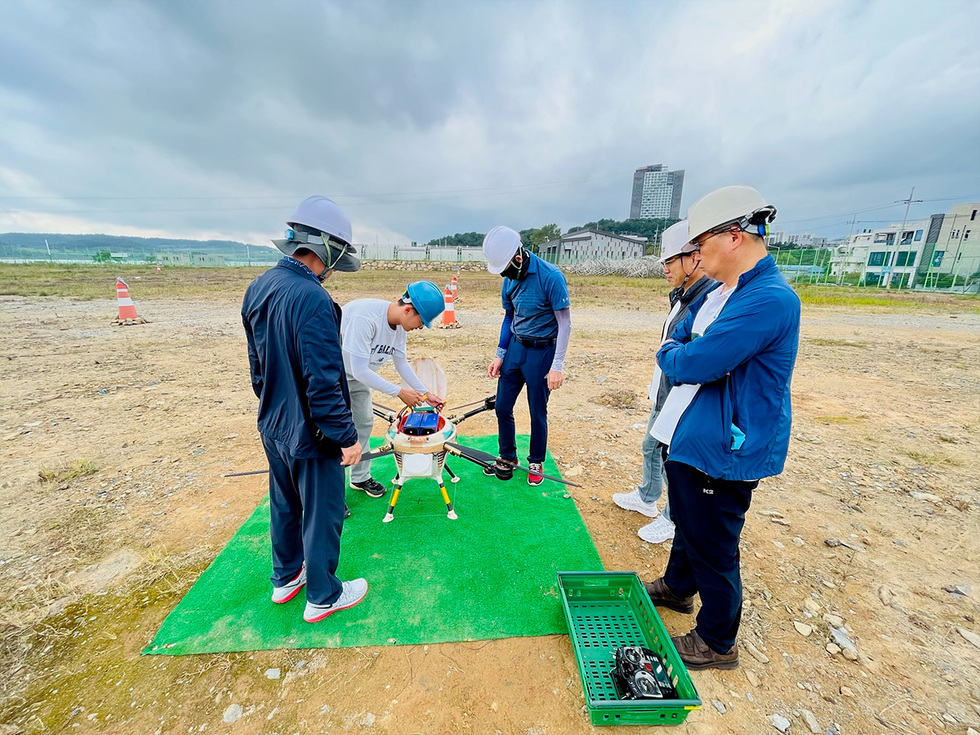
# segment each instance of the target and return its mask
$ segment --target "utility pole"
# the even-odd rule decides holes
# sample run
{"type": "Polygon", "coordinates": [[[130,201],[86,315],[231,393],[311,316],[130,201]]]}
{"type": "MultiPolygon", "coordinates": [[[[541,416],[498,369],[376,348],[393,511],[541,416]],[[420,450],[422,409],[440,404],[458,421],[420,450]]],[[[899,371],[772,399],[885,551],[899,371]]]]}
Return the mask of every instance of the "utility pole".
{"type": "MultiPolygon", "coordinates": [[[[901,244],[901,239],[904,234],[904,229],[907,222],[908,214],[911,203],[919,203],[923,200],[913,200],[914,188],[913,186],[909,197],[905,200],[898,200],[894,203],[905,203],[906,207],[901,228],[897,235],[896,242],[896,261],[901,244]]],[[[894,268],[890,261],[889,250],[886,242],[885,260],[885,264],[888,274],[888,281],[887,288],[891,288],[892,275],[894,268]]],[[[879,281],[879,288],[882,284],[879,281]]]]}
{"type": "Polygon", "coordinates": [[[840,270],[838,274],[837,285],[841,285],[843,280],[845,267],[851,252],[851,239],[856,221],[857,212],[855,212],[852,218],[847,238],[845,241],[845,249],[844,258],[840,265],[840,270]]]}

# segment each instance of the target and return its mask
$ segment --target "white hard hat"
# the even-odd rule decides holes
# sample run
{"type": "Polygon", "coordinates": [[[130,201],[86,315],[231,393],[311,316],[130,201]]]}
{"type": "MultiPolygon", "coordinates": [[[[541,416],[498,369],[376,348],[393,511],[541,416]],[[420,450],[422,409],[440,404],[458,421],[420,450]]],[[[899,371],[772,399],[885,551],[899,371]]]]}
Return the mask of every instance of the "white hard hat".
{"type": "Polygon", "coordinates": [[[505,270],[521,246],[520,235],[515,231],[505,226],[496,226],[488,232],[483,241],[483,251],[488,263],[488,272],[495,274],[500,274],[505,270]]]}
{"type": "Polygon", "coordinates": [[[681,254],[695,252],[695,247],[690,242],[687,220],[682,220],[664,230],[661,237],[661,256],[658,262],[662,265],[667,261],[681,254]]]}
{"type": "Polygon", "coordinates": [[[718,189],[706,195],[693,204],[688,211],[688,220],[689,234],[692,241],[704,234],[728,224],[736,224],[742,229],[761,235],[765,234],[768,223],[775,218],[776,208],[768,204],[759,192],[750,186],[734,185],[718,189]]]}
{"type": "Polygon", "coordinates": [[[352,233],[350,220],[341,208],[334,201],[322,196],[315,195],[307,198],[297,206],[287,223],[291,226],[298,224],[324,232],[348,245],[352,243],[352,233]]]}
{"type": "Polygon", "coordinates": [[[288,228],[285,239],[272,241],[286,255],[293,255],[300,249],[310,250],[331,270],[354,272],[360,268],[360,260],[355,257],[356,249],[351,243],[352,234],[350,221],[345,212],[334,202],[326,197],[315,195],[309,197],[299,204],[287,221],[288,228]]]}

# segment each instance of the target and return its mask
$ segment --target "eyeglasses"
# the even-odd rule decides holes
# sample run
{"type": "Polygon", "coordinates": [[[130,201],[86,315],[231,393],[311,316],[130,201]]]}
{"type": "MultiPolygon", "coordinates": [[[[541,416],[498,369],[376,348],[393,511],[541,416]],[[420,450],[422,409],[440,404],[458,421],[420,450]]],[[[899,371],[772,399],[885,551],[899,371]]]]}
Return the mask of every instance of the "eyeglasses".
{"type": "Polygon", "coordinates": [[[670,266],[675,263],[679,261],[685,256],[693,255],[696,250],[695,251],[685,252],[680,253],[676,255],[672,256],[663,262],[662,266],[670,266]]]}
{"type": "Polygon", "coordinates": [[[709,231],[699,236],[700,239],[695,239],[690,242],[695,248],[695,252],[700,252],[704,244],[713,237],[729,232],[734,232],[742,229],[736,225],[727,226],[719,230],[709,231]]]}

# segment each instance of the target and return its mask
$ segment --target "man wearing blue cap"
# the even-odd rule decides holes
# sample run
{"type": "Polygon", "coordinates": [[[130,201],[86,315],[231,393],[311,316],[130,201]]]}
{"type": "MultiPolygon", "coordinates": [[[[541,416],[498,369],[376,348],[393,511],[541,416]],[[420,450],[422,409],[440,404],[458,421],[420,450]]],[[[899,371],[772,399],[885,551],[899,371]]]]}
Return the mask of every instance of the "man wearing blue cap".
{"type": "MultiPolygon", "coordinates": [[[[398,398],[408,407],[415,407],[424,401],[438,408],[444,399],[430,393],[418,377],[407,360],[407,332],[429,326],[443,312],[445,304],[444,296],[437,285],[427,280],[410,283],[404,294],[395,302],[369,298],[355,300],[343,306],[342,341],[344,366],[350,390],[352,412],[362,452],[367,454],[374,421],[372,398],[373,390],[398,398]],[[390,359],[406,386],[400,386],[386,380],[375,372],[390,359]]],[[[383,497],[386,487],[371,477],[369,460],[354,465],[350,472],[350,487],[375,498],[383,497]]]]}

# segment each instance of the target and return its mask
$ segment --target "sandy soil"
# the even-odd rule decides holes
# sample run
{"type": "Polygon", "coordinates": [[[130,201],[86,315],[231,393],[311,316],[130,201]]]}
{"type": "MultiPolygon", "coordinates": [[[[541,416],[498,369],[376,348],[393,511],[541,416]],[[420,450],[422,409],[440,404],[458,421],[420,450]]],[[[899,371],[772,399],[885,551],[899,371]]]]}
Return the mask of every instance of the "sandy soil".
{"type": "MultiPolygon", "coordinates": [[[[592,732],[570,642],[566,636],[416,646],[175,657],[139,656],[163,619],[265,494],[264,478],[225,479],[225,472],[262,468],[238,311],[239,292],[220,292],[208,300],[141,300],[133,289],[145,325],[114,328],[115,302],[0,298],[0,589],[2,636],[0,734],[53,732],[158,733],[489,733],[545,735],[592,732]]],[[[976,462],[980,417],[980,314],[938,304],[913,311],[806,307],[796,379],[794,436],[785,474],[762,482],[748,516],[742,551],[745,592],[741,669],[692,675],[705,703],[676,733],[775,733],[781,715],[794,733],[953,732],[980,730],[980,474],[976,462]],[[832,646],[831,626],[844,628],[855,649],[842,651],[832,646]]],[[[608,570],[637,570],[645,580],[659,576],[669,552],[635,536],[644,519],[613,506],[611,494],[635,486],[662,296],[624,304],[613,294],[577,300],[566,385],[553,396],[550,449],[564,471],[584,485],[571,492],[608,570]]],[[[464,278],[457,313],[463,328],[411,335],[413,352],[437,356],[449,375],[452,405],[478,399],[494,389],[485,374],[500,317],[492,296],[468,297],[464,278]]],[[[664,610],[662,616],[670,632],[685,633],[694,619],[664,610]]],[[[467,433],[493,433],[491,416],[468,421],[467,433]]],[[[365,296],[351,279],[337,298],[365,296]]],[[[517,428],[527,431],[526,406],[517,428]]]]}

